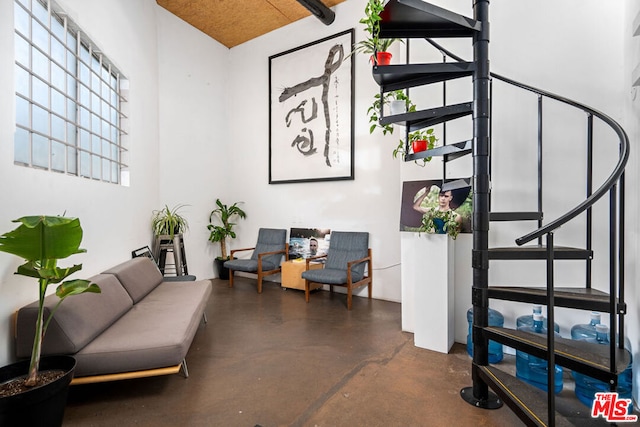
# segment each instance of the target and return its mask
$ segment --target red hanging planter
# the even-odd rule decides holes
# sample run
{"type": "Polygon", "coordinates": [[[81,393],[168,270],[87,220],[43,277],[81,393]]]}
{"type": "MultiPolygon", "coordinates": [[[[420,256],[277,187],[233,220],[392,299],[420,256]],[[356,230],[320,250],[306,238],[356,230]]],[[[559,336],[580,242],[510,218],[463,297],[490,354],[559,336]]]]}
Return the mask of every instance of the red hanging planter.
{"type": "Polygon", "coordinates": [[[414,153],[416,153],[424,151],[427,149],[427,141],[425,140],[414,140],[412,143],[412,148],[414,153]]]}
{"type": "Polygon", "coordinates": [[[390,65],[392,54],[388,52],[376,52],[376,60],[374,63],[373,58],[374,59],[372,55],[371,59],[372,63],[375,65],[390,65]]]}

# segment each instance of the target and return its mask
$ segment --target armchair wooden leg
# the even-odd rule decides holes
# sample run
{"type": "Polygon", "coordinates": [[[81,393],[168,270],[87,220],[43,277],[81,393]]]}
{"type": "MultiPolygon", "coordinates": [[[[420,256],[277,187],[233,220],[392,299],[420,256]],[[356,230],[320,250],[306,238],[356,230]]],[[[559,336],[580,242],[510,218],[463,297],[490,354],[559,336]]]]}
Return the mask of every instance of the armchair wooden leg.
{"type": "Polygon", "coordinates": [[[371,299],[372,299],[372,282],[369,282],[368,285],[368,298],[371,299]]]}
{"type": "Polygon", "coordinates": [[[352,289],[350,285],[348,285],[347,288],[347,309],[350,310],[352,309],[352,289]]]}
{"type": "Polygon", "coordinates": [[[309,281],[305,279],[305,299],[308,304],[309,302],[310,287],[310,283],[309,281]]]}
{"type": "Polygon", "coordinates": [[[257,275],[257,291],[259,294],[262,293],[263,272],[261,263],[259,260],[257,275]]]}
{"type": "Polygon", "coordinates": [[[229,285],[228,285],[230,288],[233,287],[234,270],[229,270],[229,285]]]}

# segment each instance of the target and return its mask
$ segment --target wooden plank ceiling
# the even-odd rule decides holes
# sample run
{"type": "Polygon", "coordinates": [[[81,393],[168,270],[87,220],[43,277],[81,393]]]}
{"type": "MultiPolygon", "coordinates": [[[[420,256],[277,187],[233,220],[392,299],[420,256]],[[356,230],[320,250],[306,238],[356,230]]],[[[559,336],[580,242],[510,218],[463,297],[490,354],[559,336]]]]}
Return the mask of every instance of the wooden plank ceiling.
{"type": "MultiPolygon", "coordinates": [[[[259,36],[311,15],[307,9],[295,0],[156,0],[159,5],[229,48],[233,47],[259,36]]],[[[322,0],[327,7],[331,7],[346,0],[322,0]]]]}

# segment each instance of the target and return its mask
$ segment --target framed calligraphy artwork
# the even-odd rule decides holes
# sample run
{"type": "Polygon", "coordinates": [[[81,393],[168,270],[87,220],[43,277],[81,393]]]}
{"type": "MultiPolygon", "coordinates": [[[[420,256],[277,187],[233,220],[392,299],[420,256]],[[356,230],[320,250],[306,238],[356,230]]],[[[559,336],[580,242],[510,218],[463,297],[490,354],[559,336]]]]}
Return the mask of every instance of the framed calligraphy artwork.
{"type": "Polygon", "coordinates": [[[270,99],[269,184],[341,180],[354,180],[353,98],[354,88],[354,64],[349,54],[354,42],[354,29],[340,33],[270,57],[269,62],[269,83],[270,99]]]}

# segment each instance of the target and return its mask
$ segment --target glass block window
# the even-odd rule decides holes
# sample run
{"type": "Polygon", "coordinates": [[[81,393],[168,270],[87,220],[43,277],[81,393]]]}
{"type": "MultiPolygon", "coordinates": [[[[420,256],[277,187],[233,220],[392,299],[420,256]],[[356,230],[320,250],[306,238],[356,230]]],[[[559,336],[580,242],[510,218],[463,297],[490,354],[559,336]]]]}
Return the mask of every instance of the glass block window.
{"type": "Polygon", "coordinates": [[[53,0],[14,0],[15,42],[16,130],[14,141],[14,164],[47,170],[112,183],[126,183],[129,169],[122,160],[126,151],[123,141],[126,134],[122,127],[125,117],[121,111],[126,101],[122,95],[128,83],[120,72],[53,0]]]}

